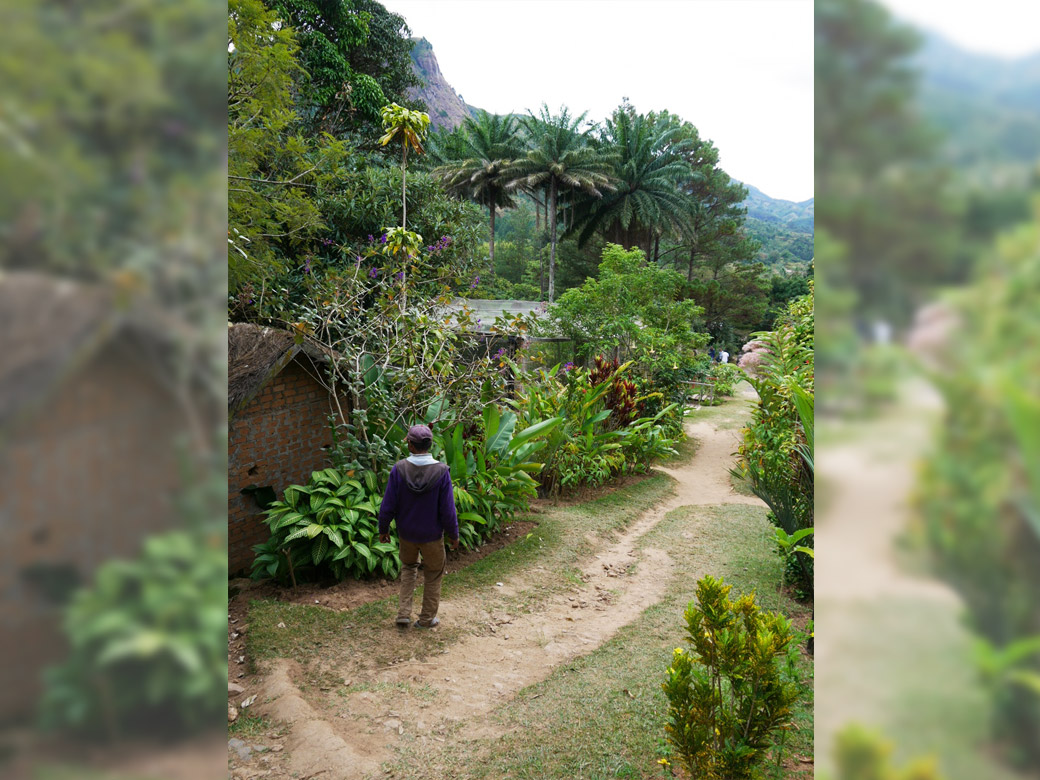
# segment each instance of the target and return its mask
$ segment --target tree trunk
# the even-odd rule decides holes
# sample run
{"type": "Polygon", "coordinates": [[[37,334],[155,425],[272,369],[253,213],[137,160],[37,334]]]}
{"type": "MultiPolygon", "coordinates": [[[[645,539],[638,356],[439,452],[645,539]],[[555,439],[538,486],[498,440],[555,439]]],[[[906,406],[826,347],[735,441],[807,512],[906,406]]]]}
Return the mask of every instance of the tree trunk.
{"type": "Polygon", "coordinates": [[[406,198],[406,176],[407,144],[406,142],[403,146],[402,169],[402,228],[406,228],[406,213],[407,209],[406,198]]]}
{"type": "Polygon", "coordinates": [[[545,294],[545,261],[543,252],[539,250],[539,280],[540,298],[544,298],[545,294]]]}
{"type": "MultiPolygon", "coordinates": [[[[552,220],[550,224],[550,241],[551,247],[550,254],[548,278],[548,300],[551,304],[554,300],[555,286],[555,263],[557,239],[557,198],[556,183],[555,179],[550,179],[549,204],[548,208],[551,213],[552,220]]],[[[549,219],[548,212],[547,219],[549,219]]]]}
{"type": "Polygon", "coordinates": [[[490,270],[490,276],[495,276],[495,230],[496,208],[494,195],[490,199],[490,235],[489,248],[490,270]]]}
{"type": "Polygon", "coordinates": [[[689,265],[688,272],[688,282],[692,283],[694,267],[696,253],[695,249],[691,246],[690,255],[689,265]]]}
{"type": "Polygon", "coordinates": [[[654,239],[654,244],[653,259],[655,266],[658,262],[659,258],[660,236],[658,234],[654,239]]]}

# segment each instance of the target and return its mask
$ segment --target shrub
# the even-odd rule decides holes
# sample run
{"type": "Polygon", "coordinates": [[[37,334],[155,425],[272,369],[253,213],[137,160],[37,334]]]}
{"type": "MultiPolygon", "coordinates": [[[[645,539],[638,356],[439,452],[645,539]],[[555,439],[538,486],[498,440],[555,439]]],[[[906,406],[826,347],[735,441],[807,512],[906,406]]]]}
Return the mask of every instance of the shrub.
{"type": "Polygon", "coordinates": [[[463,424],[457,424],[450,432],[434,434],[434,451],[450,468],[459,520],[461,545],[471,548],[477,547],[517,512],[529,508],[529,499],[537,495],[537,483],[531,475],[541,472],[542,464],[531,460],[545,445],[544,437],[563,421],[557,416],[540,422],[516,433],[517,416],[511,412],[501,413],[497,406],[488,405],[483,414],[483,438],[465,437],[463,424]]]}
{"type": "Polygon", "coordinates": [[[707,575],[698,582],[696,601],[685,610],[686,640],[693,650],[676,649],[663,688],[669,702],[669,721],[665,732],[690,776],[702,780],[736,780],[753,777],[776,736],[784,729],[799,691],[780,665],[794,639],[789,621],[778,613],[761,612],[750,593],[732,601],[728,598],[731,587],[707,575]]]}
{"type": "MultiPolygon", "coordinates": [[[[748,480],[752,491],[769,506],[771,519],[789,536],[814,525],[814,475],[812,458],[814,410],[814,364],[812,326],[812,295],[791,302],[787,319],[778,324],[777,330],[755,334],[755,365],[747,377],[760,398],[749,425],[743,430],[743,440],[739,449],[741,460],[733,473],[748,480]]],[[[802,595],[813,594],[813,562],[808,556],[799,555],[794,558],[796,568],[794,582],[802,595]]],[[[811,537],[805,540],[806,546],[812,546],[811,537]]]]}
{"type": "Polygon", "coordinates": [[[732,396],[736,385],[745,378],[743,370],[736,365],[728,363],[724,364],[713,364],[708,377],[714,382],[717,395],[732,396]]]}
{"type": "Polygon", "coordinates": [[[330,575],[340,582],[350,576],[357,578],[380,573],[391,578],[398,576],[399,564],[394,545],[379,542],[377,516],[380,497],[373,472],[363,472],[362,481],[344,475],[331,467],[322,471],[313,472],[307,485],[291,485],[285,489],[283,500],[275,501],[266,511],[264,521],[273,533],[267,543],[255,546],[252,578],[273,577],[284,582],[286,575],[295,583],[302,579],[316,579],[330,575]]]}
{"type": "Polygon", "coordinates": [[[74,595],[65,616],[65,629],[71,648],[67,661],[45,672],[45,689],[41,704],[41,721],[46,728],[69,728],[112,738],[132,732],[188,732],[220,719],[226,703],[223,687],[227,674],[226,611],[227,548],[198,532],[173,532],[147,539],[137,560],[107,562],[97,570],[93,586],[74,595]]]}

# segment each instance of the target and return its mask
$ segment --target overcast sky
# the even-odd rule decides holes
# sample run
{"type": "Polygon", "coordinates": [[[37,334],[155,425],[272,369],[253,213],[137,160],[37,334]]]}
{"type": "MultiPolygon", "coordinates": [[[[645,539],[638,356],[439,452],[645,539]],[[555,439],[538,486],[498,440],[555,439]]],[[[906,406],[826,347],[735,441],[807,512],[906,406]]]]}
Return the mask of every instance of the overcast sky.
{"type": "Polygon", "coordinates": [[[562,104],[597,121],[607,118],[626,96],[640,113],[667,109],[695,125],[720,151],[720,165],[733,177],[755,186],[773,198],[801,201],[813,197],[813,0],[380,0],[387,8],[405,17],[413,34],[431,42],[446,81],[471,105],[496,113],[536,111],[544,101],[555,114],[562,104]]]}
{"type": "Polygon", "coordinates": [[[901,19],[931,29],[967,50],[1007,57],[1018,57],[1040,52],[1040,4],[1034,0],[881,0],[882,4],[901,19]]]}

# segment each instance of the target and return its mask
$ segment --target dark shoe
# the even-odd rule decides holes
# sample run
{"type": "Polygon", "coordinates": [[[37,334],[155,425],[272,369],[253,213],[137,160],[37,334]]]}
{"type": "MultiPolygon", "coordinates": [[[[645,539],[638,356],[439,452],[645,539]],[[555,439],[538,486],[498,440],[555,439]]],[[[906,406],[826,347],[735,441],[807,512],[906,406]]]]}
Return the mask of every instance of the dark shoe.
{"type": "Polygon", "coordinates": [[[436,616],[430,622],[425,624],[418,621],[418,620],[414,623],[414,627],[427,629],[432,628],[438,625],[440,621],[436,616]]]}
{"type": "Polygon", "coordinates": [[[400,628],[408,628],[411,624],[410,618],[404,617],[398,617],[395,621],[395,625],[400,628]]]}

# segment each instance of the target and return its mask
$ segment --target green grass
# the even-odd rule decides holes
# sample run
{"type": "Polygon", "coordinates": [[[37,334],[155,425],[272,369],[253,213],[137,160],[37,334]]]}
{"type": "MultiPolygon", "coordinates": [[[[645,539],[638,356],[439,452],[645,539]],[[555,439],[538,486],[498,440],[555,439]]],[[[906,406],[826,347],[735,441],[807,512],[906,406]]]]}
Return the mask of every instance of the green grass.
{"type": "MultiPolygon", "coordinates": [[[[830,732],[854,722],[880,732],[894,746],[893,761],[900,765],[928,754],[938,757],[943,780],[1008,780],[1018,776],[998,763],[990,748],[989,717],[992,704],[980,686],[971,656],[970,637],[966,634],[956,606],[917,598],[887,597],[881,600],[831,606],[821,602],[821,619],[832,634],[827,643],[841,654],[841,664],[827,664],[820,685],[847,692],[853,697],[844,703],[848,721],[831,725],[830,732]],[[850,678],[857,682],[854,695],[850,678]],[[833,609],[842,611],[839,620],[833,609]]],[[[827,771],[833,766],[833,744],[821,745],[820,770],[827,771]]]]}
{"type": "MultiPolygon", "coordinates": [[[[580,505],[551,507],[542,514],[522,519],[536,519],[540,524],[528,536],[443,579],[442,597],[466,599],[477,592],[491,610],[525,612],[532,604],[574,585],[572,571],[592,551],[587,535],[608,540],[631,524],[645,511],[673,492],[673,480],[659,473],[580,505]],[[531,588],[515,596],[487,595],[496,582],[536,565],[545,571],[531,588]]],[[[271,600],[254,600],[250,605],[247,650],[254,673],[258,664],[273,658],[294,659],[304,668],[304,684],[321,689],[320,670],[308,668],[324,660],[339,658],[346,664],[388,665],[413,656],[419,660],[442,650],[461,636],[465,628],[446,622],[435,632],[399,632],[388,628],[397,610],[396,595],[340,613],[319,606],[294,604],[271,600]]],[[[421,600],[422,587],[417,587],[416,600],[421,600]]]]}
{"type": "Polygon", "coordinates": [[[228,725],[228,733],[229,737],[245,738],[256,738],[267,734],[271,731],[273,724],[266,716],[241,714],[236,720],[228,725]]]}
{"type": "MultiPolygon", "coordinates": [[[[427,762],[405,754],[396,769],[410,777],[505,778],[640,778],[665,776],[657,759],[671,756],[664,730],[668,706],[660,687],[674,648],[683,644],[683,611],[694,595],[697,580],[690,573],[713,561],[720,561],[711,573],[723,576],[738,591],[757,590],[760,605],[805,619],[809,609],[777,594],[781,562],[773,551],[763,509],[732,505],[714,508],[684,508],[671,513],[644,540],[644,544],[668,550],[678,565],[668,596],[595,651],[556,669],[546,680],[525,689],[494,716],[507,736],[497,741],[467,741],[464,731],[455,735],[446,751],[423,771],[415,772],[427,762]]],[[[813,756],[812,661],[804,656],[798,663],[804,697],[795,711],[795,728],[787,738],[788,755],[813,756]]]]}

